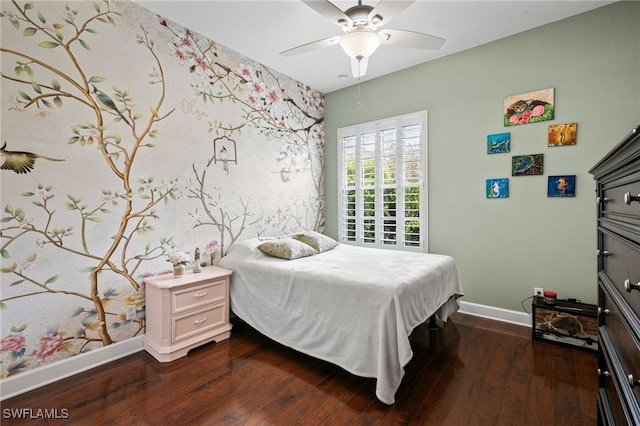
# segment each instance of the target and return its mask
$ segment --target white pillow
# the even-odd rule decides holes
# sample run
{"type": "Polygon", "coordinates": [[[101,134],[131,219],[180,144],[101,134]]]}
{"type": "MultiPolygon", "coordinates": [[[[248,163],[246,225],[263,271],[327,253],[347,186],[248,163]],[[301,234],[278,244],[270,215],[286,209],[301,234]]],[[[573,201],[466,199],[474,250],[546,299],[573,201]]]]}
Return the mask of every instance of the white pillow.
{"type": "Polygon", "coordinates": [[[339,243],[331,238],[315,231],[305,231],[292,235],[293,239],[300,241],[310,246],[316,250],[320,253],[330,250],[336,247],[339,243]]]}
{"type": "Polygon", "coordinates": [[[290,238],[280,238],[280,239],[264,242],[257,247],[266,254],[276,257],[290,260],[313,255],[319,253],[314,248],[298,240],[290,238]]]}

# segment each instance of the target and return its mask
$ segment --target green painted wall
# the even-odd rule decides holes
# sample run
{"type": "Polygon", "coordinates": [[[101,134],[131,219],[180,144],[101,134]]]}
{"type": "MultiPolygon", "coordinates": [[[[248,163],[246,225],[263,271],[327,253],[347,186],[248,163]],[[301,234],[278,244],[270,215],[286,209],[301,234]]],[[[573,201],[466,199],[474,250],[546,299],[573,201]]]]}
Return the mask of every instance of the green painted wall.
{"type": "Polygon", "coordinates": [[[574,297],[590,303],[596,303],[596,231],[595,184],[588,170],[636,125],[640,124],[640,2],[621,2],[364,83],[332,93],[326,94],[326,234],[337,238],[336,130],[341,127],[425,109],[429,112],[428,142],[429,146],[429,246],[431,252],[452,255],[457,261],[465,288],[465,301],[514,310],[522,311],[521,301],[532,294],[533,286],[556,290],[560,298],[574,297]],[[554,121],[504,128],[502,115],[503,97],[545,88],[555,88],[556,115],[554,121]],[[511,155],[544,153],[544,176],[511,177],[511,155]],[[578,122],[578,143],[574,146],[549,148],[546,143],[548,124],[578,122]],[[546,194],[547,176],[559,174],[577,174],[576,198],[548,198],[546,194]],[[510,131],[512,140],[511,154],[486,155],[486,135],[510,131]],[[507,176],[510,180],[510,198],[490,200],[485,198],[485,179],[507,176]],[[356,109],[359,92],[363,109],[356,109]]]}

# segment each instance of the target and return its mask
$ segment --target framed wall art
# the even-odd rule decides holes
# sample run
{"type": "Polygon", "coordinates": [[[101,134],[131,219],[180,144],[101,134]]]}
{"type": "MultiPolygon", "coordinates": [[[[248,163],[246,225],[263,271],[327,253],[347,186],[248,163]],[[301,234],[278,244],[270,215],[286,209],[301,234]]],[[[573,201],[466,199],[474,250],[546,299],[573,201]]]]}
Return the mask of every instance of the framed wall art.
{"type": "Polygon", "coordinates": [[[512,176],[518,176],[543,175],[543,160],[544,154],[531,154],[529,155],[521,155],[512,157],[512,176]]]}
{"type": "Polygon", "coordinates": [[[552,120],[554,117],[554,89],[550,88],[531,92],[504,97],[504,126],[513,126],[552,120]]]}
{"type": "Polygon", "coordinates": [[[506,153],[510,152],[510,133],[501,133],[497,134],[487,135],[487,154],[493,154],[506,153]]]}
{"type": "Polygon", "coordinates": [[[575,197],[576,175],[562,175],[558,176],[548,176],[548,182],[547,197],[575,197]]]}
{"type": "Polygon", "coordinates": [[[551,147],[560,146],[575,145],[577,141],[577,123],[567,123],[563,124],[557,124],[549,125],[548,132],[548,146],[551,147]]]}
{"type": "Polygon", "coordinates": [[[486,179],[486,198],[509,198],[509,178],[497,178],[495,179],[486,179]]]}

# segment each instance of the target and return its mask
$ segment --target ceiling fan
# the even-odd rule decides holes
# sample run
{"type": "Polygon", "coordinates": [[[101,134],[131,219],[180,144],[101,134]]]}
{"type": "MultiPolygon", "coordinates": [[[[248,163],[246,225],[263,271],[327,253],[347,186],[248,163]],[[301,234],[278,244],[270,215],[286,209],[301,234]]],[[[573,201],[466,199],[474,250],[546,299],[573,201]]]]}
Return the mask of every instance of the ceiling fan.
{"type": "Polygon", "coordinates": [[[328,0],[301,0],[308,6],[343,29],[345,34],[304,44],[282,52],[282,56],[289,56],[339,44],[351,59],[352,74],[355,78],[365,75],[369,56],[382,44],[397,47],[405,47],[419,49],[438,50],[447,40],[438,37],[422,33],[404,30],[386,29],[375,32],[378,28],[386,24],[402,12],[415,1],[382,0],[374,7],[362,4],[362,0],[358,0],[358,5],[343,11],[328,0]]]}

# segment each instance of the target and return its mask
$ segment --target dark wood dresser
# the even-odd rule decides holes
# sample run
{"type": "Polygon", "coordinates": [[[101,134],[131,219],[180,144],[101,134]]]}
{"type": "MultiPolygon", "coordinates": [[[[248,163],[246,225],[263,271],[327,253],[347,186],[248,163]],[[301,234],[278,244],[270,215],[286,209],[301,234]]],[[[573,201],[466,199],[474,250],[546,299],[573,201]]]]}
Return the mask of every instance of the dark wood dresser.
{"type": "Polygon", "coordinates": [[[599,365],[598,422],[604,425],[640,425],[640,126],[637,126],[614,148],[590,170],[596,180],[598,223],[598,246],[597,255],[598,283],[599,365]]]}

